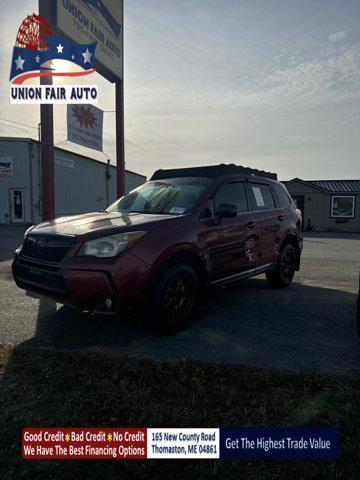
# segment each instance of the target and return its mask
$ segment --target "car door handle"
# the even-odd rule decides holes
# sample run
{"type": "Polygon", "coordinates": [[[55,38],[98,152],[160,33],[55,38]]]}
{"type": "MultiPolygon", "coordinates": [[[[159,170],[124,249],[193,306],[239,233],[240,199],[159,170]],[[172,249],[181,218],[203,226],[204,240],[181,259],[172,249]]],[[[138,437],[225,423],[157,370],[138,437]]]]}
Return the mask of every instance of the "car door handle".
{"type": "Polygon", "coordinates": [[[283,221],[284,217],[283,215],[280,215],[276,218],[278,218],[278,221],[283,221]]]}
{"type": "Polygon", "coordinates": [[[251,221],[247,223],[246,227],[247,229],[251,229],[254,228],[255,224],[253,221],[251,221]]]}

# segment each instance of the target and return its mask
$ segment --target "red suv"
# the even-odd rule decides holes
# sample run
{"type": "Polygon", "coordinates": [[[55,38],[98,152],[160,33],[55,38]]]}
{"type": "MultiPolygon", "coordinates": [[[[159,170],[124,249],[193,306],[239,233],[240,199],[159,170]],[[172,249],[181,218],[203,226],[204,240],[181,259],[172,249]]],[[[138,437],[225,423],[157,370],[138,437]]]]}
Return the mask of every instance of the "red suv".
{"type": "Polygon", "coordinates": [[[299,270],[302,247],[301,228],[301,217],[285,187],[277,181],[274,174],[232,165],[215,166],[156,171],[151,180],[125,195],[104,211],[57,219],[28,229],[21,247],[16,250],[13,265],[13,273],[16,284],[21,288],[51,297],[62,303],[71,305],[83,310],[105,313],[116,313],[130,305],[146,305],[146,318],[159,330],[167,334],[181,331],[189,321],[200,288],[211,285],[220,285],[264,273],[272,287],[286,287],[291,283],[295,271],[299,270]]]}

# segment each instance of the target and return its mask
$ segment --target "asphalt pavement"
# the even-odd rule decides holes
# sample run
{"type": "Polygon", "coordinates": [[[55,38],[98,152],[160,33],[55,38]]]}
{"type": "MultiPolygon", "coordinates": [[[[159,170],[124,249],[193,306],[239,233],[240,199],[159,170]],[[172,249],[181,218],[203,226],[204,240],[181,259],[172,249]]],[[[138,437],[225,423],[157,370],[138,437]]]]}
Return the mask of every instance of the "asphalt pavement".
{"type": "Polygon", "coordinates": [[[118,317],[94,316],[85,313],[79,314],[48,299],[33,299],[16,287],[11,274],[12,251],[21,243],[24,228],[13,226],[0,226],[0,342],[9,342],[14,344],[49,345],[61,348],[82,349],[97,347],[115,350],[131,356],[153,357],[158,359],[242,364],[298,371],[340,371],[357,370],[360,366],[360,342],[357,336],[355,315],[357,294],[359,285],[360,253],[360,234],[312,233],[305,234],[301,271],[296,274],[293,284],[287,289],[276,290],[269,287],[264,275],[223,288],[212,289],[201,304],[198,317],[186,331],[171,337],[163,337],[150,333],[143,328],[141,318],[127,314],[118,317]]]}

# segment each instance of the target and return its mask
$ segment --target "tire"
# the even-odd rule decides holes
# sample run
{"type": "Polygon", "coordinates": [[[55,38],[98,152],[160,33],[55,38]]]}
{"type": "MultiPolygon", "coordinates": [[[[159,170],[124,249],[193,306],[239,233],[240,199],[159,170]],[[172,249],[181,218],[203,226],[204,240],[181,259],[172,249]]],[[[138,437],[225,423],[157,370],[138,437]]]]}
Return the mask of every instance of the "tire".
{"type": "Polygon", "coordinates": [[[189,266],[185,264],[170,264],[159,272],[154,279],[154,285],[149,302],[150,320],[150,325],[152,329],[164,335],[171,335],[179,332],[185,329],[190,322],[194,308],[197,302],[199,287],[199,280],[194,270],[189,266]]]}
{"type": "Polygon", "coordinates": [[[291,283],[293,279],[296,268],[296,253],[294,248],[291,244],[287,243],[281,250],[278,257],[277,264],[275,269],[271,271],[266,273],[266,277],[270,285],[275,288],[283,288],[288,287],[291,283]]]}

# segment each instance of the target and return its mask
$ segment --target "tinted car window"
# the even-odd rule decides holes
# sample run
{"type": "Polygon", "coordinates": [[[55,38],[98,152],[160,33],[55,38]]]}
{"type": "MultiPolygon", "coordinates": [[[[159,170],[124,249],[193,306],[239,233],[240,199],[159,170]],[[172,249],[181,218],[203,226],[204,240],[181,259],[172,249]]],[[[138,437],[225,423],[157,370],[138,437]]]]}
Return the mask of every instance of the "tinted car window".
{"type": "Polygon", "coordinates": [[[268,185],[261,184],[257,184],[249,183],[250,196],[252,209],[255,211],[264,210],[268,210],[275,209],[275,204],[273,196],[270,189],[268,185]]]}
{"type": "Polygon", "coordinates": [[[243,182],[235,182],[222,185],[216,193],[215,196],[215,211],[220,204],[229,204],[237,206],[237,214],[249,211],[248,210],[247,199],[246,197],[245,186],[243,182]]]}
{"type": "Polygon", "coordinates": [[[201,219],[214,217],[214,201],[213,199],[209,199],[206,205],[201,213],[200,218],[201,219]]]}
{"type": "Polygon", "coordinates": [[[159,181],[151,181],[141,185],[118,200],[105,211],[110,212],[137,212],[147,214],[172,214],[177,215],[187,213],[196,203],[204,191],[211,182],[209,178],[183,178],[166,179],[159,181]]]}
{"type": "Polygon", "coordinates": [[[278,208],[283,208],[289,205],[290,204],[290,200],[287,194],[282,186],[277,184],[273,184],[272,187],[274,191],[277,198],[278,208]]]}

